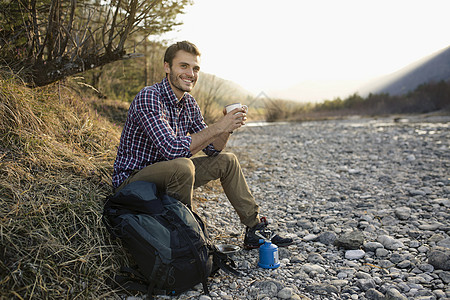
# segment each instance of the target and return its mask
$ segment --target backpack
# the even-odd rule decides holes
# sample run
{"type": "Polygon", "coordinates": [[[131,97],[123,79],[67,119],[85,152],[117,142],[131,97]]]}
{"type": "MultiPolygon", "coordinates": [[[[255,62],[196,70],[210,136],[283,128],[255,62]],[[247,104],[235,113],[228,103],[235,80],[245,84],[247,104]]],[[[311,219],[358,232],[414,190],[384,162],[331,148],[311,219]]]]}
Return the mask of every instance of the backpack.
{"type": "Polygon", "coordinates": [[[158,194],[154,183],[143,181],[136,181],[127,185],[117,193],[106,200],[103,213],[103,222],[113,238],[118,238],[137,264],[134,268],[124,267],[120,270],[127,275],[116,275],[114,281],[118,286],[126,290],[146,292],[151,298],[153,294],[171,295],[177,295],[202,282],[204,294],[209,294],[207,283],[207,278],[222,269],[236,275],[240,275],[230,257],[218,251],[209,238],[205,224],[198,215],[181,202],[165,194],[158,194]]]}

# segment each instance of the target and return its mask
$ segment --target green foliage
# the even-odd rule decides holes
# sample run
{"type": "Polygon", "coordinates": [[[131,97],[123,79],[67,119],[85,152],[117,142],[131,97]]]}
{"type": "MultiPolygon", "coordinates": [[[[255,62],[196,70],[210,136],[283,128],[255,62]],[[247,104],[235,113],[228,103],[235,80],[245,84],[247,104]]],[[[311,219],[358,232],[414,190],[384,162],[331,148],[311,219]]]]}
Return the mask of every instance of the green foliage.
{"type": "Polygon", "coordinates": [[[138,45],[135,50],[137,53],[142,54],[138,57],[114,62],[97,69],[88,71],[83,74],[84,78],[83,82],[95,88],[99,97],[104,98],[114,99],[131,102],[135,96],[144,86],[151,85],[162,80],[165,76],[163,65],[163,59],[166,45],[158,42],[145,41],[147,42],[138,45]]]}
{"type": "Polygon", "coordinates": [[[0,68],[8,69],[16,72],[20,72],[25,81],[36,86],[42,86],[78,73],[103,66],[112,62],[123,59],[128,52],[133,52],[137,44],[146,40],[149,35],[157,35],[171,30],[180,23],[176,21],[176,16],[183,12],[185,6],[191,4],[191,0],[111,0],[107,1],[91,0],[6,0],[0,3],[0,52],[2,59],[0,63],[0,68]]]}

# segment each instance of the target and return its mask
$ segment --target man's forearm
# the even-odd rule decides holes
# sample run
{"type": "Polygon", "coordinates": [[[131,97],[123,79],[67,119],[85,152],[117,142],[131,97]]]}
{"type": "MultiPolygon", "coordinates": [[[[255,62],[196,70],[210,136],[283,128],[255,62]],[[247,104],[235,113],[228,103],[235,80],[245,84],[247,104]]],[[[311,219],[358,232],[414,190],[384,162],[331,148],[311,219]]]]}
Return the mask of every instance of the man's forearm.
{"type": "Polygon", "coordinates": [[[229,139],[230,135],[230,133],[229,132],[225,132],[221,134],[213,141],[213,145],[216,150],[220,151],[224,149],[229,139]]]}
{"type": "Polygon", "coordinates": [[[244,109],[235,109],[229,114],[227,114],[217,122],[210,126],[205,128],[199,132],[195,133],[191,135],[192,139],[190,150],[192,154],[196,154],[198,152],[202,150],[207,146],[212,143],[215,149],[219,151],[224,149],[229,138],[230,132],[240,127],[245,124],[246,116],[244,109]],[[238,112],[242,112],[242,114],[237,114],[238,112]]]}
{"type": "MultiPolygon", "coordinates": [[[[214,147],[218,150],[222,150],[216,148],[215,140],[222,140],[221,136],[226,134],[228,135],[230,134],[224,131],[214,124],[213,125],[191,135],[192,140],[190,148],[191,153],[194,154],[204,149],[205,147],[214,142],[214,147]]],[[[220,144],[218,142],[218,147],[220,144]]]]}

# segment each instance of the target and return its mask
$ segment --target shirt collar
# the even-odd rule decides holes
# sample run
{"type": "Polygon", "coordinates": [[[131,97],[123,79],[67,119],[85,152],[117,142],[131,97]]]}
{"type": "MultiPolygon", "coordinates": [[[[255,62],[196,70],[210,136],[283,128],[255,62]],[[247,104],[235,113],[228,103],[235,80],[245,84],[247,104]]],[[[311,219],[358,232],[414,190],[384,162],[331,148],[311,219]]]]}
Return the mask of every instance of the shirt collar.
{"type": "Polygon", "coordinates": [[[167,77],[165,77],[162,82],[167,99],[170,104],[176,107],[181,108],[186,100],[188,93],[185,93],[181,99],[179,101],[172,89],[167,77]]]}

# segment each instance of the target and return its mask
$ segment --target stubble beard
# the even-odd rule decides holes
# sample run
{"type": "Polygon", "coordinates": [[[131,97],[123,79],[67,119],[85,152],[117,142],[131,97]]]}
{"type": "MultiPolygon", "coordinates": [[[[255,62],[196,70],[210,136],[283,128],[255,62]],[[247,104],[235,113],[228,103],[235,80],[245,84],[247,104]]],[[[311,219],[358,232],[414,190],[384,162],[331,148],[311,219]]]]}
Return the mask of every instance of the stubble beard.
{"type": "Polygon", "coordinates": [[[171,72],[170,74],[169,72],[169,78],[170,82],[174,88],[178,89],[179,91],[186,92],[190,92],[195,85],[195,82],[193,83],[192,88],[189,88],[183,87],[182,83],[179,82],[182,80],[182,79],[177,76],[171,72]]]}

